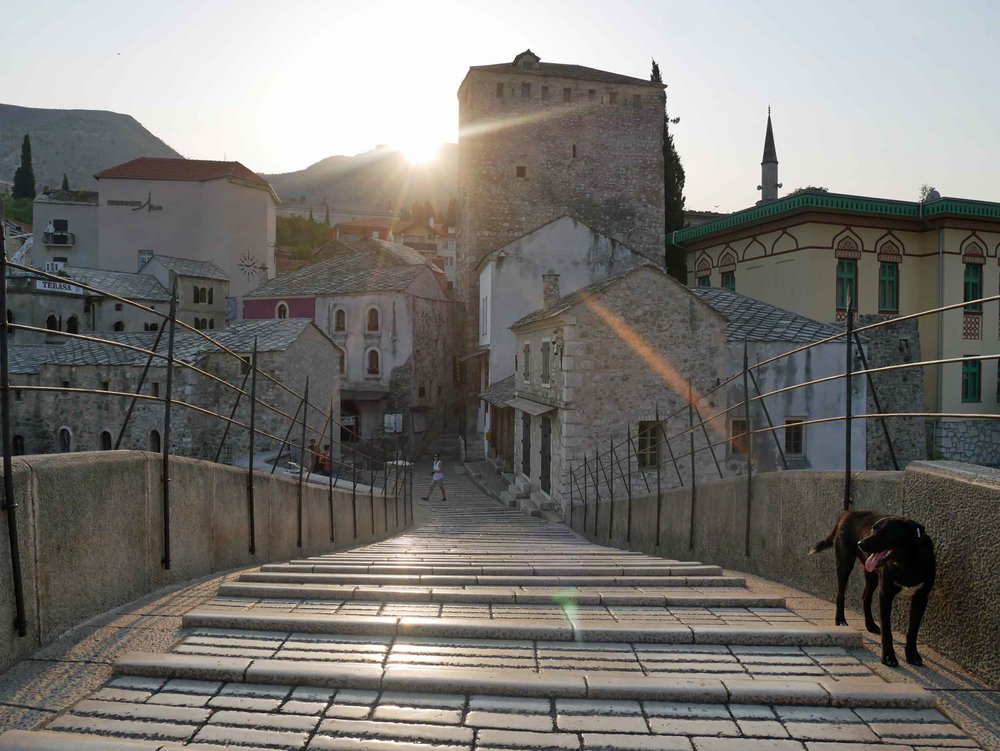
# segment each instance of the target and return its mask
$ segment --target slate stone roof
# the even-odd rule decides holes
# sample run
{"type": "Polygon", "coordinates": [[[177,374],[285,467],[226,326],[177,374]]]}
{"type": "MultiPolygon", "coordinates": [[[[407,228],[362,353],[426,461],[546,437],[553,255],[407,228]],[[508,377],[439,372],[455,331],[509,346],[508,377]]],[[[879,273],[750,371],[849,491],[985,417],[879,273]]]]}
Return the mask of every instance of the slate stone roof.
{"type": "MultiPolygon", "coordinates": [[[[524,68],[514,62],[488,65],[470,66],[470,70],[503,73],[520,76],[530,75],[565,78],[607,83],[629,85],[641,85],[659,88],[665,88],[663,84],[640,78],[633,77],[573,64],[568,64],[537,62],[533,68],[524,68]]],[[[515,60],[519,59],[526,53],[521,53],[515,60]]]]}
{"type": "MultiPolygon", "coordinates": [[[[29,345],[10,345],[11,372],[23,374],[37,373],[42,365],[83,366],[103,365],[142,367],[146,361],[148,354],[100,342],[70,339],[61,344],[29,345]]],[[[229,328],[206,332],[221,345],[242,354],[252,351],[254,336],[258,338],[258,352],[284,351],[312,324],[311,319],[297,319],[273,319],[234,321],[229,328]]],[[[175,337],[175,358],[193,364],[212,352],[222,352],[215,344],[192,332],[179,330],[175,337]]],[[[157,332],[99,332],[96,336],[111,342],[116,342],[151,350],[157,338],[157,332]]],[[[166,356],[168,342],[164,335],[156,351],[166,356]]],[[[156,360],[153,365],[164,366],[163,360],[156,360]]]]}
{"type": "Polygon", "coordinates": [[[229,277],[223,270],[213,263],[157,254],[150,258],[147,264],[154,259],[158,260],[164,267],[179,275],[228,281],[229,277]]]}
{"type": "Polygon", "coordinates": [[[337,253],[334,256],[275,278],[247,295],[246,298],[270,298],[395,291],[403,291],[424,268],[435,269],[421,254],[406,247],[378,240],[349,242],[333,241],[320,249],[324,253],[337,253]]]}
{"type": "Polygon", "coordinates": [[[95,191],[72,191],[52,190],[48,193],[40,193],[33,202],[48,203],[73,204],[98,205],[99,201],[99,194],[95,191]]]}
{"type": "Polygon", "coordinates": [[[753,298],[722,288],[695,288],[690,291],[722,315],[726,320],[727,341],[774,341],[806,343],[843,333],[843,329],[829,324],[825,324],[753,298]]]}
{"type": "Polygon", "coordinates": [[[71,281],[77,281],[117,295],[138,301],[161,302],[169,302],[169,293],[153,276],[146,274],[117,271],[111,271],[67,266],[64,270],[71,281]]]}
{"type": "Polygon", "coordinates": [[[515,395],[515,374],[512,375],[492,385],[480,394],[480,398],[498,407],[506,407],[515,395]]]}

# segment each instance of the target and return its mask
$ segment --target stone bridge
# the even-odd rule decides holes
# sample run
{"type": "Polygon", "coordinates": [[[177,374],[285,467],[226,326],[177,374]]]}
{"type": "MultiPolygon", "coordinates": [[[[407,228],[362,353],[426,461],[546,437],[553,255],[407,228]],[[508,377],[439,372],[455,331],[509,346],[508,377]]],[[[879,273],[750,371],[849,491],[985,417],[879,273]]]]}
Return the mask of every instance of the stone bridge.
{"type": "Polygon", "coordinates": [[[480,751],[507,749],[653,749],[697,751],[900,751],[905,749],[996,748],[997,696],[927,649],[929,668],[889,670],[880,665],[871,638],[850,627],[832,627],[832,606],[787,588],[700,562],[671,560],[590,543],[564,525],[525,516],[487,499],[464,475],[450,478],[448,502],[419,502],[415,525],[394,537],[340,552],[296,558],[163,590],[89,622],[14,666],[0,681],[0,750],[17,749],[382,749],[396,751],[480,751]]]}

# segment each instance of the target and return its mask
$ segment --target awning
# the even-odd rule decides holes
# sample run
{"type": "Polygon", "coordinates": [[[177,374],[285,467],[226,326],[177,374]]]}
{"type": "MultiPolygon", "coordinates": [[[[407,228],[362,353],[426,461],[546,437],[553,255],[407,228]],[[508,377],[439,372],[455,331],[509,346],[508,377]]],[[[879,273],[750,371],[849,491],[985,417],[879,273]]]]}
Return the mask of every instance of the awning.
{"type": "Polygon", "coordinates": [[[473,351],[462,356],[459,359],[460,362],[465,362],[487,354],[490,352],[489,348],[485,346],[482,346],[473,351]]]}
{"type": "Polygon", "coordinates": [[[541,415],[551,411],[554,411],[555,407],[519,397],[512,398],[507,406],[535,416],[541,415]]]}

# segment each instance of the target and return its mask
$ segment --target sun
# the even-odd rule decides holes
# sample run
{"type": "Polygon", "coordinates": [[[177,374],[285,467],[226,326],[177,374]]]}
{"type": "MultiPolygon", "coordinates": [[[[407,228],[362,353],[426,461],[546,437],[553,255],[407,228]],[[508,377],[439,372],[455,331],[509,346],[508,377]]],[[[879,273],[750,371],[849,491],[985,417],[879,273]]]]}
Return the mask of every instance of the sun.
{"type": "Polygon", "coordinates": [[[441,144],[440,140],[421,133],[414,133],[396,145],[399,150],[410,163],[417,164],[425,164],[432,161],[437,157],[441,144]]]}

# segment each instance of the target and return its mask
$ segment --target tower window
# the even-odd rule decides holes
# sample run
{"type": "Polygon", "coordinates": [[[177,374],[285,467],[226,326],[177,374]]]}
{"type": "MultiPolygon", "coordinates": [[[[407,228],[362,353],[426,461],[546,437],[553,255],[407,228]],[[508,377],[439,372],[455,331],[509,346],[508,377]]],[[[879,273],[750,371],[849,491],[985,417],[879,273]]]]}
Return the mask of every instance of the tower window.
{"type": "Polygon", "coordinates": [[[541,88],[541,100],[548,100],[550,97],[550,87],[544,84],[541,88]]]}
{"type": "Polygon", "coordinates": [[[596,97],[596,89],[588,89],[588,101],[595,101],[596,97]]]}
{"type": "Polygon", "coordinates": [[[632,96],[632,103],[633,107],[637,107],[637,108],[641,106],[641,95],[636,94],[632,96]]]}
{"type": "Polygon", "coordinates": [[[572,157],[575,158],[577,157],[577,148],[576,144],[572,144],[572,157]]]}
{"type": "Polygon", "coordinates": [[[334,328],[335,332],[346,332],[346,312],[342,309],[340,309],[335,312],[335,323],[334,328]]]}
{"type": "Polygon", "coordinates": [[[526,178],[526,166],[516,166],[516,178],[526,178]]]}
{"type": "Polygon", "coordinates": [[[531,94],[531,83],[521,83],[520,88],[520,92],[521,98],[530,98],[531,94]]]}
{"type": "Polygon", "coordinates": [[[613,105],[618,103],[618,92],[609,92],[609,100],[608,98],[609,104],[613,105]]]}
{"type": "Polygon", "coordinates": [[[572,102],[572,87],[564,87],[563,90],[563,102],[572,102]]]}

